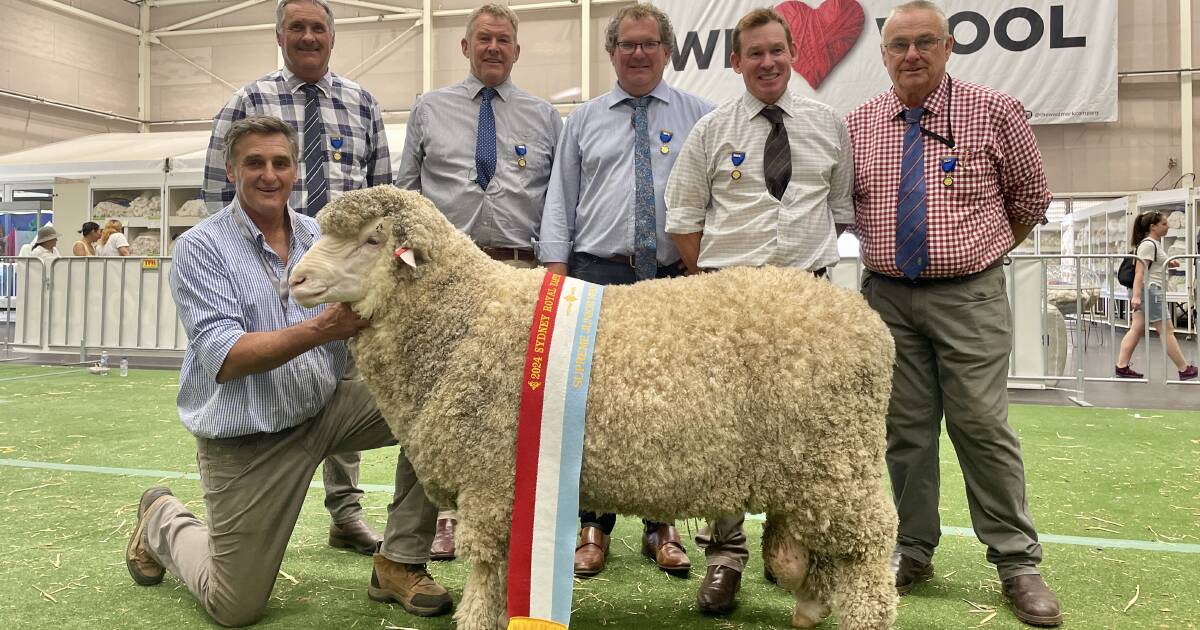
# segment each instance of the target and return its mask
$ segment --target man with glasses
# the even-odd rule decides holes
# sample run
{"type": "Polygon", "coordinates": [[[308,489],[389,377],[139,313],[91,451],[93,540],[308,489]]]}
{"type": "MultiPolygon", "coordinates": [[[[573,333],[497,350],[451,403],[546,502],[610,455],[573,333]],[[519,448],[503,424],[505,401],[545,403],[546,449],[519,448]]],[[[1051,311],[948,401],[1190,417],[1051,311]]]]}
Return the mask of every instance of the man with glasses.
{"type": "Polygon", "coordinates": [[[974,532],[987,548],[987,559],[997,567],[1003,590],[1019,620],[1035,626],[1058,626],[1062,619],[1059,602],[1038,571],[1043,553],[1029,512],[1019,440],[1007,421],[1007,372],[1013,331],[1001,259],[1044,218],[1050,199],[1040,155],[1021,103],[1003,93],[948,76],[946,67],[953,45],[945,14],[936,4],[922,0],[896,6],[883,26],[881,56],[892,80],[892,88],[851,112],[846,118],[853,144],[855,171],[855,226],[865,267],[861,292],[891,329],[896,343],[892,397],[888,416],[887,463],[900,522],[894,562],[897,590],[903,595],[933,576],[932,556],[939,541],[939,436],[943,415],[963,473],[974,532]]]}
{"type": "MultiPolygon", "coordinates": [[[[685,272],[678,252],[665,232],[664,188],[676,157],[694,123],[714,107],[710,102],[671,87],[661,79],[675,41],[669,18],[654,5],[636,4],[620,8],[607,25],[605,46],[618,78],[611,91],[587,102],[569,115],[558,145],[536,250],[548,270],[598,284],[630,284],[642,280],[673,277],[685,272]]],[[[616,515],[580,512],[582,527],[575,555],[575,575],[592,577],[603,570],[616,515]]],[[[674,525],[645,521],[642,552],[668,574],[687,575],[691,565],[674,525]]],[[[647,476],[659,465],[672,465],[668,462],[646,462],[647,476]]],[[[646,430],[651,432],[656,418],[645,418],[646,430]]]]}

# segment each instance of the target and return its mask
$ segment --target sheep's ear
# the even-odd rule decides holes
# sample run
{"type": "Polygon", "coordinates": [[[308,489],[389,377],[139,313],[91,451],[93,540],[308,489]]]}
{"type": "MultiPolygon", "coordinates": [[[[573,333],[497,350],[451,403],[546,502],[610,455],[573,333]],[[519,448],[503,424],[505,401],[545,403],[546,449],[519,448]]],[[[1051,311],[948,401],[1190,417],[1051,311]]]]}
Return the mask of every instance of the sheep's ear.
{"type": "Polygon", "coordinates": [[[405,247],[397,247],[394,252],[394,257],[413,268],[417,267],[415,252],[411,248],[405,247]]]}

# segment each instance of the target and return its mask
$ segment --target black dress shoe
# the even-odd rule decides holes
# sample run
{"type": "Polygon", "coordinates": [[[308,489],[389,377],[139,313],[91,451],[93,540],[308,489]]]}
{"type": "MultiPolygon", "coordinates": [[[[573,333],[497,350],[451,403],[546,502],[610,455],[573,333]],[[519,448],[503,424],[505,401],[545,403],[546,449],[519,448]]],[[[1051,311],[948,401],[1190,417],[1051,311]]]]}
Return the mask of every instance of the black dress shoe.
{"type": "Polygon", "coordinates": [[[1024,623],[1035,626],[1048,627],[1060,626],[1062,619],[1060,602],[1039,574],[1025,574],[1004,579],[1002,583],[1004,596],[1010,601],[1014,614],[1024,623]]]}
{"type": "Polygon", "coordinates": [[[892,569],[895,574],[895,585],[899,595],[904,595],[909,593],[917,583],[928,581],[933,577],[933,568],[932,563],[921,563],[916,560],[898,552],[894,552],[892,558],[892,569]]]}
{"type": "Polygon", "coordinates": [[[351,549],[363,555],[373,555],[380,547],[383,538],[366,523],[364,519],[360,518],[343,524],[330,523],[328,543],[331,547],[338,548],[351,549]]]}
{"type": "Polygon", "coordinates": [[[736,604],[736,595],[740,587],[741,573],[729,567],[718,565],[708,567],[706,574],[700,586],[697,599],[698,609],[703,613],[713,615],[726,615],[732,611],[736,604]]]}

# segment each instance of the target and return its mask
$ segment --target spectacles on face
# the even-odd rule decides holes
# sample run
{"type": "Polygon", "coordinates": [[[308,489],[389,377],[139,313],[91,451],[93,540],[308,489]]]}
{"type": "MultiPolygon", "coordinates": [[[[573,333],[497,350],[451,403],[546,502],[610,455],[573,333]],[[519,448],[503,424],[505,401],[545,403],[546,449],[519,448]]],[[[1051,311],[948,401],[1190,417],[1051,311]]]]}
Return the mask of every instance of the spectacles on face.
{"type": "Polygon", "coordinates": [[[919,53],[929,53],[942,44],[946,38],[922,37],[911,42],[907,40],[894,40],[882,45],[888,54],[898,57],[905,55],[909,50],[914,45],[919,53]]]}
{"type": "Polygon", "coordinates": [[[624,54],[632,54],[640,47],[645,54],[652,54],[658,51],[663,42],[659,41],[635,42],[622,41],[618,41],[615,46],[624,54]]]}

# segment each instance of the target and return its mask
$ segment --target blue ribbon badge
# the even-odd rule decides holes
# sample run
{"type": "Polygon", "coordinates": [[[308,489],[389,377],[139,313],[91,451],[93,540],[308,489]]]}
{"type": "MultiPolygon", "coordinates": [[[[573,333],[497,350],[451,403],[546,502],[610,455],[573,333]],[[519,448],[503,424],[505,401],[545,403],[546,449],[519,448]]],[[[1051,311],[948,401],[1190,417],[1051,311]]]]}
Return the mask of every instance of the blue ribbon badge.
{"type": "Polygon", "coordinates": [[[954,171],[957,165],[958,158],[954,156],[950,156],[948,157],[941,157],[940,162],[941,168],[945,175],[942,181],[944,186],[949,187],[953,185],[954,180],[951,173],[954,171]]]}
{"type": "Polygon", "coordinates": [[[343,145],[344,141],[341,136],[336,135],[331,137],[331,145],[334,150],[332,155],[333,161],[341,161],[342,155],[340,151],[343,145]]]}
{"type": "Polygon", "coordinates": [[[731,155],[731,162],[735,168],[734,169],[731,174],[732,179],[737,180],[741,178],[742,174],[738,167],[743,163],[746,156],[745,152],[739,151],[734,151],[731,155]]]}
{"type": "Polygon", "coordinates": [[[660,130],[660,139],[663,144],[660,148],[660,152],[665,155],[669,153],[668,143],[672,140],[673,136],[672,132],[665,130],[660,130]]]}
{"type": "Polygon", "coordinates": [[[515,145],[515,152],[518,157],[517,164],[519,168],[525,168],[527,164],[525,157],[527,153],[527,149],[526,145],[522,144],[515,145]]]}

